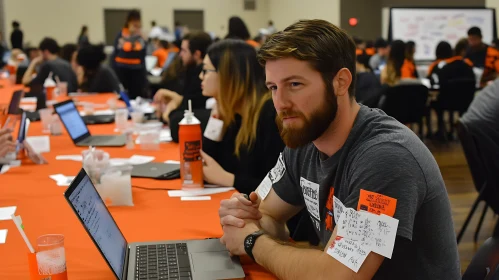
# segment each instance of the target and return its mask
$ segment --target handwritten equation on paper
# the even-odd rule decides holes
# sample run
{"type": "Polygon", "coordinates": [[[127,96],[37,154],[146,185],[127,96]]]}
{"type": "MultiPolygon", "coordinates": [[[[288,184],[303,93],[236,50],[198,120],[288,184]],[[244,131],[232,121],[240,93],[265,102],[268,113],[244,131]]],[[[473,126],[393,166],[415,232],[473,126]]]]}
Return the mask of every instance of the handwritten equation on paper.
{"type": "Polygon", "coordinates": [[[370,251],[365,249],[361,246],[360,242],[344,238],[337,237],[335,242],[328,248],[327,253],[334,258],[355,272],[358,272],[370,251]]]}
{"type": "Polygon", "coordinates": [[[349,239],[360,242],[362,248],[367,248],[376,253],[388,258],[391,258],[393,251],[398,225],[399,221],[397,219],[384,215],[377,215],[367,212],[359,212],[351,208],[347,208],[340,216],[338,224],[337,235],[349,239]]]}

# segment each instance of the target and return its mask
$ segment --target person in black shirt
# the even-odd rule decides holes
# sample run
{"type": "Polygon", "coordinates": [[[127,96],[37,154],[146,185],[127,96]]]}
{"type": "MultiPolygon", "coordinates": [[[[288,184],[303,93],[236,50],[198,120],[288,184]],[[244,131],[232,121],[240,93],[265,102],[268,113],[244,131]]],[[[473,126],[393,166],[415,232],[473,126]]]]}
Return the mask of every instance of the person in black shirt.
{"type": "Polygon", "coordinates": [[[12,49],[23,49],[23,33],[21,29],[20,30],[20,26],[19,22],[13,20],[12,25],[13,30],[10,37],[12,49]]]}
{"type": "Polygon", "coordinates": [[[81,48],[90,45],[89,39],[88,36],[88,28],[85,24],[84,26],[82,26],[80,33],[77,40],[77,43],[80,49],[81,48]]]}
{"type": "Polygon", "coordinates": [[[31,62],[23,77],[22,81],[24,85],[32,87],[32,90],[38,91],[42,89],[45,81],[52,72],[52,79],[56,80],[56,76],[61,81],[68,82],[68,92],[76,92],[77,88],[77,80],[76,75],[71,66],[70,63],[60,58],[59,55],[60,47],[54,39],[50,38],[44,38],[39,46],[42,55],[34,58],[31,62]],[[38,66],[40,66],[35,78],[31,78],[38,66]]]}
{"type": "Polygon", "coordinates": [[[381,93],[381,84],[379,79],[372,71],[369,64],[370,58],[369,56],[364,54],[365,55],[357,55],[356,60],[356,71],[357,81],[355,89],[355,97],[358,102],[370,107],[376,107],[378,103],[381,93]]]}
{"type": "Polygon", "coordinates": [[[202,79],[203,95],[213,97],[217,100],[217,104],[211,112],[211,117],[224,121],[220,139],[209,140],[206,135],[203,139],[203,157],[205,164],[203,171],[205,181],[212,184],[234,187],[240,192],[247,193],[254,191],[275,163],[284,148],[284,144],[280,137],[278,128],[275,122],[276,112],[273,105],[270,92],[266,87],[264,70],[258,63],[255,49],[241,40],[226,39],[211,46],[204,60],[203,69],[200,75],[202,79]]]}
{"type": "Polygon", "coordinates": [[[169,122],[172,114],[180,110],[183,115],[183,110],[187,109],[188,100],[191,100],[193,109],[204,109],[207,98],[202,95],[201,90],[201,81],[199,77],[203,66],[203,58],[205,57],[206,51],[212,42],[210,35],[204,32],[195,32],[186,35],[182,41],[180,54],[185,71],[179,76],[179,80],[181,91],[177,92],[166,89],[161,89],[157,91],[154,97],[154,101],[167,106],[157,111],[164,122],[169,122]]]}
{"type": "Polygon", "coordinates": [[[120,86],[119,79],[111,68],[102,64],[106,57],[103,45],[87,45],[79,50],[77,56],[77,62],[83,69],[83,75],[80,86],[83,92],[98,93],[103,93],[120,92],[120,86]]]}

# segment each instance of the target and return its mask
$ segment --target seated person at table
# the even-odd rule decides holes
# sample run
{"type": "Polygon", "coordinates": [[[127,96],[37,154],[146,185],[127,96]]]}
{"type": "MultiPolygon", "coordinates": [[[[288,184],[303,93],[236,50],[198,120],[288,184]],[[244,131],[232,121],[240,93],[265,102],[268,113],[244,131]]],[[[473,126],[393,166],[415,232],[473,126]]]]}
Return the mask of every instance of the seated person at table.
{"type": "Polygon", "coordinates": [[[357,83],[355,89],[355,97],[358,102],[370,107],[374,107],[377,106],[377,102],[381,93],[381,85],[379,79],[370,69],[368,64],[369,56],[364,55],[357,56],[356,65],[356,73],[357,83]]]}
{"type": "Polygon", "coordinates": [[[96,93],[103,93],[120,92],[120,85],[118,77],[110,67],[102,64],[106,57],[103,45],[87,45],[79,50],[77,57],[77,62],[83,69],[83,76],[79,80],[80,87],[83,92],[96,93]]]}
{"type": "Polygon", "coordinates": [[[0,131],[0,158],[1,158],[5,157],[8,153],[13,152],[16,150],[16,143],[13,139],[12,134],[12,130],[5,128],[1,128],[0,131]]]}
{"type": "Polygon", "coordinates": [[[392,43],[391,46],[387,64],[383,69],[381,73],[381,84],[387,84],[391,86],[395,85],[399,83],[400,79],[415,79],[415,69],[414,64],[410,61],[406,59],[406,49],[404,41],[397,40],[392,43]]]}
{"type": "Polygon", "coordinates": [[[41,52],[41,56],[34,58],[31,62],[23,77],[22,81],[26,86],[35,87],[35,90],[41,90],[45,81],[52,72],[52,78],[58,77],[59,81],[68,82],[68,92],[76,92],[77,88],[77,78],[70,64],[58,56],[60,48],[56,41],[51,38],[45,38],[40,42],[39,48],[41,52]],[[36,67],[40,66],[39,71],[36,76],[37,77],[32,78],[36,68],[36,67]]]}
{"type": "Polygon", "coordinates": [[[369,63],[370,66],[373,71],[380,69],[380,67],[386,65],[386,60],[389,53],[390,48],[387,42],[382,38],[378,38],[375,43],[374,46],[376,49],[376,54],[375,54],[370,58],[369,63]]]}
{"type": "MultiPolygon", "coordinates": [[[[265,84],[265,74],[263,68],[258,64],[255,48],[241,40],[227,39],[216,43],[209,48],[204,60],[203,70],[200,75],[202,81],[203,95],[213,97],[217,100],[217,105],[211,112],[211,117],[223,120],[223,125],[221,141],[213,141],[203,136],[204,179],[209,183],[222,186],[233,187],[240,192],[248,194],[256,189],[278,158],[284,147],[275,122],[276,113],[271,100],[271,95],[265,84]]],[[[178,134],[178,122],[182,119],[182,114],[178,114],[174,120],[172,116],[172,134],[178,134]]]]}
{"type": "MultiPolygon", "coordinates": [[[[466,50],[467,46],[467,39],[463,39],[457,42],[454,52],[449,43],[442,41],[437,46],[436,52],[437,60],[430,65],[428,73],[428,77],[432,84],[439,84],[439,73],[444,66],[452,63],[456,61],[462,61],[467,64],[470,68],[474,66],[469,59],[463,59],[463,56],[466,50]]],[[[471,76],[473,79],[474,75],[472,71],[466,71],[466,73],[459,72],[454,74],[450,73],[446,73],[448,78],[455,77],[471,76]]]]}
{"type": "Polygon", "coordinates": [[[411,63],[414,70],[414,76],[415,78],[419,78],[415,62],[414,57],[416,50],[416,45],[414,41],[408,41],[406,44],[406,59],[411,63]]]}
{"type": "Polygon", "coordinates": [[[473,63],[474,67],[483,68],[484,70],[480,83],[483,87],[490,81],[494,80],[498,76],[499,72],[499,51],[492,47],[487,45],[482,42],[482,34],[480,28],[476,27],[473,27],[468,30],[468,37],[469,47],[465,56],[467,58],[473,63]]]}
{"type": "Polygon", "coordinates": [[[204,32],[193,32],[185,36],[182,41],[181,50],[179,56],[181,57],[183,66],[185,70],[180,76],[179,79],[181,90],[177,92],[166,89],[161,89],[157,91],[154,97],[154,102],[159,103],[166,104],[165,108],[157,111],[161,114],[162,121],[169,122],[170,114],[176,110],[183,112],[188,106],[188,100],[191,100],[193,109],[202,109],[206,108],[206,101],[208,98],[202,95],[200,75],[203,65],[203,61],[206,51],[212,42],[210,35],[204,32]]]}
{"type": "Polygon", "coordinates": [[[155,50],[152,54],[153,57],[154,55],[157,59],[157,63],[154,67],[163,68],[164,65],[168,56],[169,50],[169,44],[164,35],[161,35],[160,38],[153,40],[155,50]]]}
{"type": "Polygon", "coordinates": [[[70,63],[74,72],[77,73],[78,71],[78,65],[76,57],[77,57],[78,50],[78,46],[75,44],[66,44],[62,46],[61,51],[61,58],[65,60],[70,63]]]}
{"type": "MultiPolygon", "coordinates": [[[[224,233],[221,241],[233,255],[249,255],[259,264],[281,279],[453,279],[461,279],[457,247],[448,196],[438,165],[429,150],[412,131],[380,110],[359,105],[354,98],[355,44],[343,30],[323,20],[308,20],[298,22],[275,34],[260,48],[259,59],[265,66],[267,87],[272,91],[273,101],[278,113],[278,124],[283,140],[287,147],[266,180],[268,188],[259,188],[258,193],[266,196],[263,200],[255,193],[250,193],[249,200],[240,194],[234,194],[229,200],[222,200],[219,214],[224,233]],[[346,237],[341,238],[336,235],[340,228],[333,217],[342,208],[340,203],[356,213],[360,208],[368,211],[362,215],[377,225],[386,225],[376,213],[385,214],[383,218],[392,221],[391,215],[398,220],[398,225],[390,227],[395,239],[389,243],[385,240],[370,246],[346,237]],[[288,218],[305,207],[308,211],[325,251],[299,248],[287,243],[288,237],[284,224],[288,218]],[[359,269],[356,273],[344,264],[352,264],[344,254],[357,245],[358,249],[346,254],[358,262],[362,255],[366,257],[363,263],[357,263],[359,269]],[[387,252],[380,251],[378,246],[395,245],[387,252]],[[390,207],[375,208],[378,202],[390,207]],[[382,255],[390,255],[391,259],[386,258],[382,255]],[[373,203],[372,196],[378,197],[373,203]]],[[[359,222],[349,211],[352,223],[359,222]]],[[[374,243],[374,236],[366,240],[374,243]]]]}
{"type": "MultiPolygon", "coordinates": [[[[482,156],[484,160],[483,164],[487,167],[490,173],[495,174],[499,173],[499,163],[497,160],[499,156],[499,79],[497,79],[487,86],[478,94],[476,94],[474,99],[468,109],[466,113],[462,116],[461,121],[466,127],[475,140],[478,147],[483,151],[482,156]]],[[[496,226],[493,237],[499,235],[499,226],[496,226]]]]}

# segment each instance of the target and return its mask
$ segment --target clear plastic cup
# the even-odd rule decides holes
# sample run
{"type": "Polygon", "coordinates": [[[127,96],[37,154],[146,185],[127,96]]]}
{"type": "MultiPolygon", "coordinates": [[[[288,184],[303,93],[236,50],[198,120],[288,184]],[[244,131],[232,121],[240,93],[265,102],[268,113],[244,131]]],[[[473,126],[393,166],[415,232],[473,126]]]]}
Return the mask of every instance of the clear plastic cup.
{"type": "Polygon", "coordinates": [[[100,184],[97,189],[98,189],[100,195],[105,202],[109,206],[133,206],[132,190],[131,185],[131,174],[133,166],[129,164],[123,164],[125,165],[112,166],[107,169],[101,177],[100,184]]]}
{"type": "Polygon", "coordinates": [[[146,131],[140,132],[138,139],[142,150],[159,150],[160,136],[160,131],[158,130],[150,130],[146,131]]]}
{"type": "Polygon", "coordinates": [[[53,115],[52,117],[52,121],[50,125],[50,131],[51,135],[56,136],[61,135],[62,133],[62,124],[60,119],[58,115],[53,115]]]}
{"type": "Polygon", "coordinates": [[[123,109],[117,109],[115,112],[115,121],[116,129],[120,131],[124,131],[127,127],[128,123],[128,109],[121,108],[123,109]]]}
{"type": "Polygon", "coordinates": [[[50,133],[50,126],[52,122],[53,118],[52,117],[52,109],[48,108],[43,109],[39,110],[39,112],[42,124],[42,132],[45,133],[50,133]]]}
{"type": "Polygon", "coordinates": [[[100,183],[101,176],[109,166],[110,159],[110,155],[102,150],[94,150],[91,149],[82,151],[83,167],[89,176],[91,180],[95,185],[100,183]]]}
{"type": "Polygon", "coordinates": [[[93,115],[94,113],[94,104],[90,103],[84,103],[84,111],[85,115],[93,115]]]}
{"type": "Polygon", "coordinates": [[[40,275],[55,275],[67,272],[66,271],[66,264],[64,244],[64,236],[60,234],[46,234],[48,235],[43,235],[37,238],[37,251],[36,256],[38,267],[38,271],[40,275]]]}
{"type": "Polygon", "coordinates": [[[117,103],[117,98],[111,98],[107,100],[107,104],[111,110],[116,110],[118,102],[117,103]]]}
{"type": "Polygon", "coordinates": [[[144,113],[140,112],[132,112],[131,115],[131,117],[133,124],[142,123],[144,119],[144,113]]]}
{"type": "Polygon", "coordinates": [[[66,82],[59,82],[58,87],[58,96],[60,97],[64,97],[68,95],[68,83],[66,82]]]}

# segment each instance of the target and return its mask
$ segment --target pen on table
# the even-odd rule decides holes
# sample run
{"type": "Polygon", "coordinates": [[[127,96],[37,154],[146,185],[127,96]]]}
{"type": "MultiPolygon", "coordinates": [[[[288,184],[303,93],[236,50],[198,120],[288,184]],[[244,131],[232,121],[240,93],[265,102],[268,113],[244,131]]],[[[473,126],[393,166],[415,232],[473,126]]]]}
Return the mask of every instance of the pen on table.
{"type": "Polygon", "coordinates": [[[11,217],[21,235],[25,242],[28,248],[31,253],[35,253],[35,251],[26,235],[24,231],[24,227],[22,224],[20,216],[17,216],[17,217],[13,214],[12,213],[11,217]]]}
{"type": "Polygon", "coordinates": [[[4,124],[3,128],[7,128],[8,125],[10,121],[10,116],[9,116],[4,124]]]}

